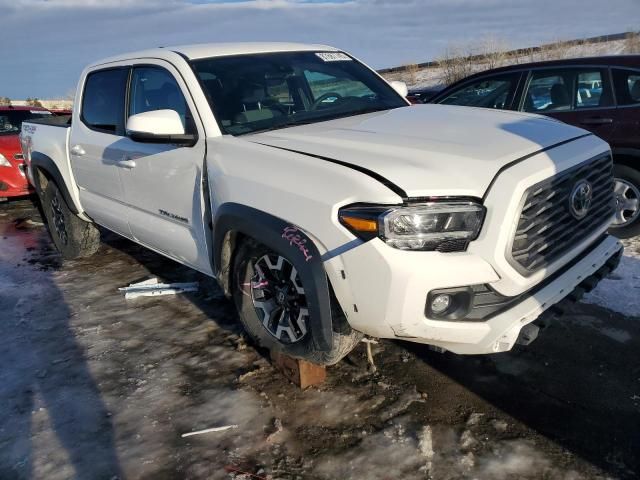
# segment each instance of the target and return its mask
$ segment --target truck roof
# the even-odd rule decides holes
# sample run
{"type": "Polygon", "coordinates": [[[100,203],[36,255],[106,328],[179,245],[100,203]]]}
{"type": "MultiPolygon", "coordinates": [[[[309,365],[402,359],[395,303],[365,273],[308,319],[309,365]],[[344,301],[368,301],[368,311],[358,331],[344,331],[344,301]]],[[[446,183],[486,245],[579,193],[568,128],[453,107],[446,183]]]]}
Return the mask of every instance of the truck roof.
{"type": "Polygon", "coordinates": [[[338,49],[325,45],[278,42],[240,42],[236,43],[210,43],[162,47],[146,50],[126,53],[104,59],[93,63],[90,67],[113,62],[139,58],[150,57],[168,59],[172,53],[177,53],[191,60],[211,57],[235,55],[295,51],[337,51],[338,49]]]}

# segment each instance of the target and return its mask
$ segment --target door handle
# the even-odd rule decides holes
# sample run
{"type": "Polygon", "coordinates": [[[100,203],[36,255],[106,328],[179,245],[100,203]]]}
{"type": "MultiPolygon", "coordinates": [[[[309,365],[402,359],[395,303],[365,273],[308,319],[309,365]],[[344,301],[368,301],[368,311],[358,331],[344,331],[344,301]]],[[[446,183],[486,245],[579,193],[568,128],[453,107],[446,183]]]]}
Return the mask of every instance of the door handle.
{"type": "Polygon", "coordinates": [[[582,121],[579,123],[586,125],[598,125],[609,124],[613,123],[613,119],[611,118],[590,118],[582,121]]]}
{"type": "Polygon", "coordinates": [[[135,168],[136,164],[137,163],[133,160],[129,159],[122,159],[124,160],[117,161],[116,164],[121,167],[130,169],[135,168]]]}
{"type": "Polygon", "coordinates": [[[80,145],[74,145],[70,150],[70,154],[73,156],[81,156],[85,155],[86,152],[85,151],[80,145]]]}

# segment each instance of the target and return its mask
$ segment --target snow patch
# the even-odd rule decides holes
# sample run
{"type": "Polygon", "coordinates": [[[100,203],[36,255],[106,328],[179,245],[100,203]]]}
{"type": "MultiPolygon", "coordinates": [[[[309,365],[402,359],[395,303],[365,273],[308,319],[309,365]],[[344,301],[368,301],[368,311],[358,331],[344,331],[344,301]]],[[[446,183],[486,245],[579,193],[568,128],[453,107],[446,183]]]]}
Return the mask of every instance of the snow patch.
{"type": "Polygon", "coordinates": [[[630,317],[640,317],[640,239],[624,240],[625,252],[617,269],[608,277],[602,280],[592,292],[584,297],[583,302],[598,305],[630,317]]]}

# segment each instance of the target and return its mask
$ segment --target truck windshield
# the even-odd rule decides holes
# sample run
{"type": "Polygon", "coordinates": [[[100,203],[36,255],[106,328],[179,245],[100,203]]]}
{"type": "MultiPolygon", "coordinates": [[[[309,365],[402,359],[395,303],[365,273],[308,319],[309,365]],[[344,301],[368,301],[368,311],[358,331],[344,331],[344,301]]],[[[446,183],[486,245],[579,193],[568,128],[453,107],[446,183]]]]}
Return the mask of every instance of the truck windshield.
{"type": "Polygon", "coordinates": [[[15,135],[20,132],[23,121],[36,118],[50,117],[51,113],[45,110],[0,110],[0,135],[15,135]]]}
{"type": "Polygon", "coordinates": [[[368,68],[342,52],[317,52],[309,51],[242,55],[210,58],[191,62],[224,134],[238,135],[324,121],[349,116],[407,106],[406,102],[391,87],[368,68]]]}

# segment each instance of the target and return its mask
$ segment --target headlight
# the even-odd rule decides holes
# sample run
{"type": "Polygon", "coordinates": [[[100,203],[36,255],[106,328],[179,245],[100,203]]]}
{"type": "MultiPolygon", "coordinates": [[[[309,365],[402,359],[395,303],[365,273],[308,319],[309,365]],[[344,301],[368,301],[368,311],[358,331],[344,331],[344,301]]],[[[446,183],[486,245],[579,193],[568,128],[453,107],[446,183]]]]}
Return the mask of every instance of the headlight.
{"type": "Polygon", "coordinates": [[[12,166],[6,158],[1,154],[0,155],[0,166],[9,167],[11,167],[12,166]]]}
{"type": "Polygon", "coordinates": [[[340,222],[356,235],[366,240],[377,236],[392,247],[405,250],[442,251],[464,251],[469,242],[477,238],[484,218],[485,208],[481,205],[471,202],[433,202],[399,207],[352,206],[341,209],[339,214],[340,222]]]}

